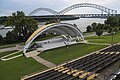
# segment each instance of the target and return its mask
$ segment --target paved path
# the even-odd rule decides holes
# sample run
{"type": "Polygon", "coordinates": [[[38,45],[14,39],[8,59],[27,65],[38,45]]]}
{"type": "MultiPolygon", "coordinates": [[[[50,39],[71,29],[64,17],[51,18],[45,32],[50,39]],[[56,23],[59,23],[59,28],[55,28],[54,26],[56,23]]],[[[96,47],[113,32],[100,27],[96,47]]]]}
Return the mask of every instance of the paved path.
{"type": "Polygon", "coordinates": [[[18,54],[18,55],[15,55],[16,54],[22,51],[17,51],[7,55],[6,55],[0,58],[1,60],[6,61],[23,56],[23,54],[18,54]],[[15,55],[15,56],[12,56],[12,55],[15,55]],[[11,56],[11,57],[10,57],[11,56]]]}
{"type": "Polygon", "coordinates": [[[33,56],[32,58],[36,60],[38,62],[50,68],[57,66],[56,65],[42,58],[38,56],[33,56]]]}
{"type": "Polygon", "coordinates": [[[0,49],[0,52],[3,52],[16,50],[22,50],[22,48],[23,46],[16,45],[15,47],[12,47],[0,49]]]}
{"type": "Polygon", "coordinates": [[[96,43],[88,42],[85,44],[91,44],[102,45],[108,45],[108,46],[112,44],[102,43],[96,43]]]}
{"type": "MultiPolygon", "coordinates": [[[[86,35],[83,36],[85,37],[96,36],[97,36],[95,32],[94,33],[86,35]]],[[[102,36],[103,35],[108,35],[110,33],[106,32],[103,32],[102,36]]]]}
{"type": "Polygon", "coordinates": [[[16,47],[12,47],[8,48],[0,49],[0,52],[3,52],[16,50],[16,47]]]}

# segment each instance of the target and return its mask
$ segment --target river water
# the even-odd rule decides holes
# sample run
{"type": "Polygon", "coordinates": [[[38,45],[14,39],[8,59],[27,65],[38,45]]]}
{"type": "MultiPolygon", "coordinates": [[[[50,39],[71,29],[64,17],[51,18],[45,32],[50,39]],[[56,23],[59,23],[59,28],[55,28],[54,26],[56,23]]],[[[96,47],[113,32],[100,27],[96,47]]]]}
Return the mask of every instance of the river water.
{"type": "Polygon", "coordinates": [[[92,23],[94,22],[99,23],[104,23],[105,19],[101,19],[91,18],[80,18],[82,19],[68,21],[61,21],[64,22],[74,24],[76,24],[79,29],[83,32],[87,31],[86,30],[86,27],[92,23]]]}
{"type": "MultiPolygon", "coordinates": [[[[65,23],[76,24],[79,29],[83,32],[87,31],[86,30],[86,27],[92,23],[95,22],[100,23],[104,23],[104,20],[106,19],[102,19],[90,18],[82,18],[80,19],[67,21],[62,21],[62,23],[65,23]]],[[[0,30],[0,34],[4,37],[5,37],[7,32],[13,30],[11,29],[2,29],[4,30],[0,30]]],[[[39,26],[41,26],[40,24],[39,26]]]]}

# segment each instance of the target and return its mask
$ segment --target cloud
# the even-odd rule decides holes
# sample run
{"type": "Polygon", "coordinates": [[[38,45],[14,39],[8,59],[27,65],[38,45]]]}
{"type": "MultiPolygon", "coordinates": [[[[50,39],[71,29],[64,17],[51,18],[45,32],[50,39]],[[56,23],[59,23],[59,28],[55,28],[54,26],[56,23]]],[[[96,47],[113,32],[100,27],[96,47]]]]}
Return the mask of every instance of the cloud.
{"type": "MultiPolygon", "coordinates": [[[[50,8],[54,10],[59,11],[69,6],[80,3],[92,3],[101,5],[109,8],[118,10],[119,14],[120,13],[119,4],[120,6],[120,1],[118,0],[0,0],[0,9],[7,11],[13,11],[22,10],[26,12],[26,13],[30,13],[32,11],[37,8],[42,7],[50,8]]],[[[73,10],[68,13],[85,13],[89,12],[87,13],[92,12],[101,12],[97,10],[92,8],[86,8],[82,9],[84,8],[78,8],[80,9],[73,10]]]]}
{"type": "Polygon", "coordinates": [[[76,0],[63,0],[69,3],[75,4],[76,3],[91,3],[104,4],[108,4],[115,1],[118,1],[119,0],[114,0],[114,1],[112,0],[96,0],[98,1],[94,0],[78,0],[80,1],[76,0]]]}

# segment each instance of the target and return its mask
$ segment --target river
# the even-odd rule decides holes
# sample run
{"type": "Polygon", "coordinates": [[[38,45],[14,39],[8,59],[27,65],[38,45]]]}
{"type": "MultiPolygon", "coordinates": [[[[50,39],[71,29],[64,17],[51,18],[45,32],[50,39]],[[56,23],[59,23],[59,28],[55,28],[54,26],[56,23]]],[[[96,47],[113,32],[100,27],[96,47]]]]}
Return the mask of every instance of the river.
{"type": "MultiPolygon", "coordinates": [[[[62,21],[62,23],[67,23],[76,24],[79,29],[83,32],[87,31],[86,30],[86,27],[92,23],[95,22],[100,23],[104,23],[104,20],[106,19],[102,19],[90,18],[82,18],[80,19],[67,21],[62,21]]],[[[11,29],[3,29],[5,30],[0,30],[0,34],[4,37],[5,37],[7,32],[13,30],[11,29]]],[[[41,26],[40,24],[39,26],[41,26]]]]}
{"type": "Polygon", "coordinates": [[[92,23],[94,22],[99,23],[104,23],[105,19],[101,19],[91,18],[80,18],[82,19],[68,21],[62,21],[62,22],[74,24],[77,24],[77,27],[83,32],[87,31],[86,30],[86,27],[92,23]]]}

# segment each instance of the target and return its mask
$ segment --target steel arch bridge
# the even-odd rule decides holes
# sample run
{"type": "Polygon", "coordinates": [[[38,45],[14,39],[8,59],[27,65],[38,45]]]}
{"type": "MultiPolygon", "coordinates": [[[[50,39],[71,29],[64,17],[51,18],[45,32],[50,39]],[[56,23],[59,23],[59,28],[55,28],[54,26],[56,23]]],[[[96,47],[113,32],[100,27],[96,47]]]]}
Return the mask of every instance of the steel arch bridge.
{"type": "Polygon", "coordinates": [[[68,7],[64,9],[59,12],[53,10],[48,8],[38,8],[34,10],[29,14],[30,16],[38,12],[43,10],[46,11],[47,11],[55,15],[62,15],[74,9],[84,7],[89,7],[97,9],[102,11],[103,12],[107,13],[108,14],[117,14],[117,11],[103,6],[95,4],[87,3],[79,3],[81,4],[76,4],[68,7]]]}
{"type": "Polygon", "coordinates": [[[59,13],[51,9],[47,8],[38,8],[34,10],[30,13],[27,15],[31,16],[36,13],[40,11],[46,11],[52,13],[54,15],[60,14],[59,13]]]}
{"type": "Polygon", "coordinates": [[[67,12],[77,8],[85,7],[89,7],[98,9],[109,14],[117,14],[117,11],[112,9],[110,9],[106,7],[100,5],[88,3],[79,3],[81,4],[76,4],[68,7],[59,12],[60,14],[64,14],[67,13],[67,12]]]}

